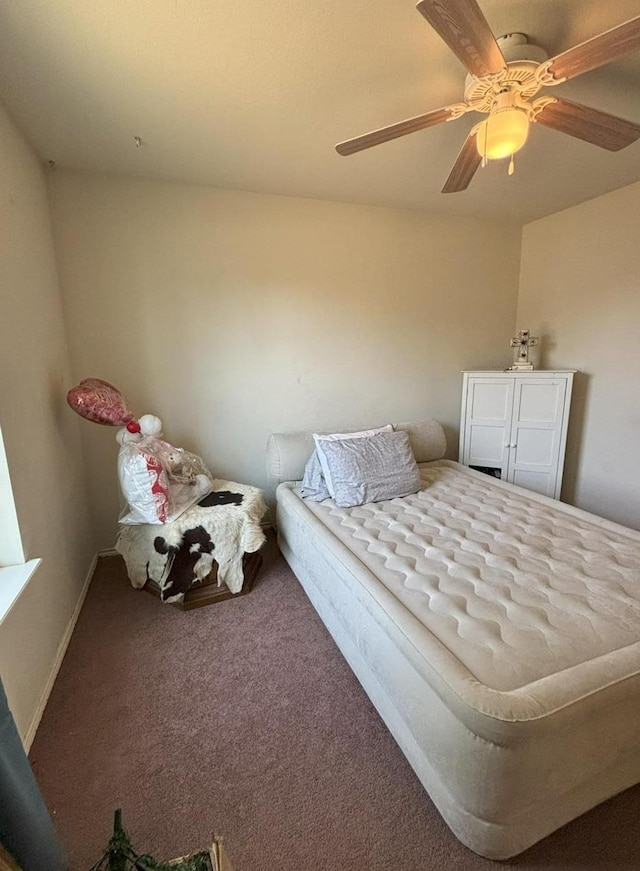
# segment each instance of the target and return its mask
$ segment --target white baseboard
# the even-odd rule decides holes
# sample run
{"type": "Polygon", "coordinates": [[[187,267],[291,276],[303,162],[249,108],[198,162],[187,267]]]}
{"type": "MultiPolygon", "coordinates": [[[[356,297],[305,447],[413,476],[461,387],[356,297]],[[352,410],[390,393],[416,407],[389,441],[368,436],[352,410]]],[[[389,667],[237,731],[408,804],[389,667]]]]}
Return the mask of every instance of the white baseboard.
{"type": "Polygon", "coordinates": [[[89,569],[81,593],[57,650],[45,687],[33,717],[26,733],[22,738],[25,750],[28,754],[33,741],[65,654],[96,568],[99,554],[95,554],[89,569]]]}

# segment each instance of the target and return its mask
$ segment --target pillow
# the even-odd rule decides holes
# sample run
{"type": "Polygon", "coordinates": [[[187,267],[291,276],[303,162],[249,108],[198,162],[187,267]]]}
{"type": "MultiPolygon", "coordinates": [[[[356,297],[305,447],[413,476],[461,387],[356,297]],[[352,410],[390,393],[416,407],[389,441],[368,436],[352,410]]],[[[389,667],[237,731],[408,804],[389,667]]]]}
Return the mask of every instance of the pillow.
{"type": "Polygon", "coordinates": [[[314,436],[318,456],[329,492],[339,507],[352,507],[370,502],[381,501],[417,492],[421,485],[420,475],[406,432],[391,432],[385,431],[371,436],[330,440],[314,436]]]}
{"type": "Polygon", "coordinates": [[[330,441],[368,437],[381,432],[393,432],[393,424],[389,424],[384,426],[367,430],[348,433],[318,434],[314,432],[313,436],[317,444],[317,439],[330,441]]]}
{"type": "Polygon", "coordinates": [[[302,497],[311,501],[323,501],[331,496],[327,487],[318,455],[317,450],[314,450],[306,464],[300,490],[302,497]]]}
{"type": "MultiPolygon", "coordinates": [[[[314,450],[306,464],[300,490],[302,497],[311,501],[322,501],[330,497],[330,493],[327,487],[317,450],[314,450]]],[[[343,440],[349,438],[360,438],[369,436],[379,432],[392,432],[394,427],[390,424],[379,428],[351,433],[314,434],[314,440],[316,436],[321,439],[332,440],[343,440]]]]}

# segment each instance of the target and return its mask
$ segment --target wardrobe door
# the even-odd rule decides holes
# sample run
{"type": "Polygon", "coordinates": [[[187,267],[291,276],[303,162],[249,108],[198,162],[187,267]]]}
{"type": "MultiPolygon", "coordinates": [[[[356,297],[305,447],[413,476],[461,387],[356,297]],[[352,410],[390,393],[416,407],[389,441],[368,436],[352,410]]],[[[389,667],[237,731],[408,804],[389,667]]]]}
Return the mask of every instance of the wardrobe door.
{"type": "Polygon", "coordinates": [[[559,497],[562,474],[564,418],[567,405],[567,379],[562,377],[548,378],[537,378],[534,374],[515,379],[511,427],[509,439],[507,481],[553,498],[559,497]]]}
{"type": "Polygon", "coordinates": [[[513,379],[499,376],[468,376],[465,407],[463,413],[464,421],[462,437],[463,445],[461,462],[468,466],[484,470],[498,470],[496,475],[505,480],[508,470],[509,451],[508,447],[510,430],[513,413],[513,379]]]}

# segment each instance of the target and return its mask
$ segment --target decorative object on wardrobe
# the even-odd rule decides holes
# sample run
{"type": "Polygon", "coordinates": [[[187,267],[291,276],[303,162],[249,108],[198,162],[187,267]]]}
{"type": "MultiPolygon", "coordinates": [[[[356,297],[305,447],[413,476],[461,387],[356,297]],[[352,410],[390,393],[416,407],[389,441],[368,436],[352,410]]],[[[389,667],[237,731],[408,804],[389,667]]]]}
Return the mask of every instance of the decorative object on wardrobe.
{"type": "Polygon", "coordinates": [[[574,370],[525,372],[517,371],[465,371],[463,376],[459,452],[460,463],[481,470],[507,481],[556,499],[560,498],[574,370]]]}
{"type": "Polygon", "coordinates": [[[530,335],[530,331],[527,329],[519,332],[518,336],[512,338],[510,342],[510,346],[517,349],[514,361],[510,369],[519,371],[521,370],[526,371],[534,369],[533,363],[529,361],[528,352],[530,347],[536,347],[539,343],[539,338],[530,335]]]}

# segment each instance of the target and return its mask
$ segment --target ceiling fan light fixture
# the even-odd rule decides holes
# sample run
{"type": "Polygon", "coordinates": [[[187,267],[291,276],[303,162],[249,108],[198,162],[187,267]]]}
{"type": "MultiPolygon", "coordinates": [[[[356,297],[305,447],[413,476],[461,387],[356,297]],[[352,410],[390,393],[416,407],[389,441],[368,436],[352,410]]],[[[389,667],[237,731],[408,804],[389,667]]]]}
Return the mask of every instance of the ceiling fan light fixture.
{"type": "Polygon", "coordinates": [[[494,110],[479,126],[476,137],[477,150],[483,159],[492,160],[504,159],[511,156],[523,147],[528,137],[530,121],[526,110],[511,106],[494,110]]]}

